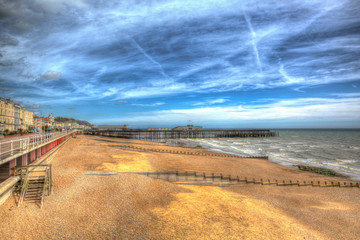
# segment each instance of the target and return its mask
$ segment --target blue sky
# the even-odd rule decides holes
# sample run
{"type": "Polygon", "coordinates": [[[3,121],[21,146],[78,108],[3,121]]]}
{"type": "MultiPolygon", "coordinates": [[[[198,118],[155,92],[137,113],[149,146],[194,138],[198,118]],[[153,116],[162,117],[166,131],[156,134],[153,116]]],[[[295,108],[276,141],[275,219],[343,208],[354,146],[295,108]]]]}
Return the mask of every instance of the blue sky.
{"type": "Polygon", "coordinates": [[[38,114],[46,115],[52,112],[55,116],[72,117],[96,124],[128,124],[132,127],[172,127],[191,123],[208,127],[268,128],[336,127],[341,128],[360,127],[360,7],[359,1],[334,0],[320,1],[272,1],[170,0],[166,1],[140,0],[135,1],[55,0],[0,0],[0,93],[2,97],[12,98],[38,114]]]}

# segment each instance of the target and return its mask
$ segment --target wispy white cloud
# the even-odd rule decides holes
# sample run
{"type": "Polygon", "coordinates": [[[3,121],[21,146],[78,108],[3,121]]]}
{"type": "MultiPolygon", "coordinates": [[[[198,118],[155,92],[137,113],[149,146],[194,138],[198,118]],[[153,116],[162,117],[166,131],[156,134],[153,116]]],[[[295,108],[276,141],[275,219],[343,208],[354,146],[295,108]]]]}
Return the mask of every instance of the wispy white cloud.
{"type": "Polygon", "coordinates": [[[61,75],[61,73],[59,72],[52,71],[48,71],[39,77],[42,79],[51,80],[56,80],[60,79],[61,75]]]}
{"type": "Polygon", "coordinates": [[[143,87],[139,87],[128,90],[125,90],[120,93],[116,99],[122,99],[141,98],[145,98],[161,96],[168,95],[174,95],[186,92],[192,92],[193,88],[192,90],[187,84],[182,83],[180,84],[175,84],[167,86],[159,87],[155,86],[143,87]]]}
{"type": "Polygon", "coordinates": [[[128,102],[129,101],[121,100],[119,101],[118,101],[115,103],[122,104],[127,104],[128,102]]]}
{"type": "Polygon", "coordinates": [[[160,106],[166,104],[163,102],[156,102],[158,103],[153,103],[145,104],[135,103],[131,104],[132,106],[147,107],[153,107],[160,106]]]}
{"type": "Polygon", "coordinates": [[[335,96],[341,98],[355,98],[360,97],[360,92],[356,92],[358,93],[334,93],[330,95],[335,96]]]}
{"type": "Polygon", "coordinates": [[[141,116],[113,119],[98,119],[99,122],[126,122],[132,124],[137,124],[156,121],[154,122],[185,122],[189,119],[199,122],[204,122],[215,119],[220,125],[222,121],[230,121],[234,122],[239,121],[271,121],[292,120],[297,122],[302,120],[313,121],[316,123],[331,119],[331,121],[349,121],[358,122],[358,127],[360,127],[360,98],[344,98],[340,99],[322,98],[314,98],[310,99],[302,98],[297,99],[283,100],[261,105],[245,105],[222,107],[208,107],[188,109],[173,109],[149,112],[141,114],[141,116]]]}
{"type": "Polygon", "coordinates": [[[194,106],[205,105],[210,105],[224,103],[230,101],[229,99],[223,98],[220,98],[216,99],[210,99],[206,101],[200,102],[196,102],[198,103],[193,104],[194,106]]]}
{"type": "MultiPolygon", "coordinates": [[[[289,92],[315,85],[354,82],[360,80],[359,57],[360,46],[358,33],[359,19],[356,14],[360,9],[356,1],[321,0],[309,1],[298,0],[288,1],[260,1],[244,0],[240,5],[238,0],[210,0],[188,1],[177,0],[155,1],[104,1],[100,4],[83,0],[37,0],[31,5],[27,1],[13,0],[0,4],[0,12],[5,14],[0,20],[0,27],[3,32],[0,37],[0,84],[2,89],[15,89],[21,94],[5,93],[17,99],[37,103],[65,103],[91,101],[127,101],[131,103],[140,98],[144,105],[159,101],[151,99],[160,96],[182,96],[193,94],[207,100],[213,92],[216,98],[199,102],[196,106],[202,106],[226,103],[226,109],[230,110],[227,92],[249,92],[260,89],[286,88],[289,92]],[[56,80],[37,84],[40,77],[56,80]]],[[[250,109],[258,109],[259,106],[244,105],[250,109]]],[[[292,104],[281,107],[289,108],[292,104]]]]}
{"type": "Polygon", "coordinates": [[[284,66],[282,63],[280,66],[279,72],[283,77],[286,81],[285,81],[287,86],[287,84],[296,84],[304,82],[304,78],[298,78],[289,76],[287,72],[285,71],[284,66]]]}
{"type": "Polygon", "coordinates": [[[82,9],[87,7],[86,1],[82,0],[34,0],[35,4],[43,10],[48,11],[52,13],[57,13],[62,12],[68,7],[73,7],[82,9]]]}
{"type": "Polygon", "coordinates": [[[105,97],[112,96],[118,93],[119,90],[116,88],[110,88],[105,92],[100,95],[103,97],[105,97]]]}

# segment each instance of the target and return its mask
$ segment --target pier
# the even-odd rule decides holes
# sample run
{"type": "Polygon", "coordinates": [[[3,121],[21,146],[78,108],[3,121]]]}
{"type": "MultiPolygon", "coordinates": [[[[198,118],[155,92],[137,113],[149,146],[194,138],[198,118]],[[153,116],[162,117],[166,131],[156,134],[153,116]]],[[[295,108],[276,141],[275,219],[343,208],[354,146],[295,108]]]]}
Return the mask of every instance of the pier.
{"type": "Polygon", "coordinates": [[[268,129],[214,129],[192,130],[158,130],[136,129],[130,129],[128,130],[93,130],[85,131],[84,134],[123,138],[134,139],[149,141],[159,142],[163,141],[167,139],[174,139],[197,138],[235,138],[258,137],[272,137],[276,136],[276,132],[273,132],[268,129]]]}

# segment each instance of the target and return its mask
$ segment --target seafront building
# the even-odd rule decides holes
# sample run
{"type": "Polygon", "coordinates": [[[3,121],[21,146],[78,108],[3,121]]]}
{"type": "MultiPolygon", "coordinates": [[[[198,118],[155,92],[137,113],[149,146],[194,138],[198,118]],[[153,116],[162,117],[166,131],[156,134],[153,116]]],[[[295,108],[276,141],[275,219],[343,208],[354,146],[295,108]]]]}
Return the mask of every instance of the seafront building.
{"type": "MultiPolygon", "coordinates": [[[[67,129],[64,123],[56,122],[55,119],[54,115],[51,113],[47,118],[45,117],[41,117],[34,115],[33,120],[34,118],[34,128],[37,132],[41,132],[45,129],[44,128],[48,130],[58,130],[67,129]]],[[[69,129],[71,129],[70,127],[69,129]]]]}
{"type": "Polygon", "coordinates": [[[51,113],[48,117],[48,118],[50,121],[50,126],[48,126],[52,129],[54,127],[55,119],[54,115],[51,113]]]}
{"type": "Polygon", "coordinates": [[[10,99],[0,98],[0,133],[10,132],[22,130],[22,131],[35,130],[38,132],[42,131],[43,126],[47,125],[49,130],[52,129],[55,121],[55,118],[53,114],[50,114],[48,118],[45,118],[34,115],[34,113],[28,110],[24,107],[10,99]]]}
{"type": "Polygon", "coordinates": [[[20,114],[21,108],[20,104],[14,104],[14,129],[15,131],[19,130],[21,125],[20,114]]]}
{"type": "Polygon", "coordinates": [[[22,130],[26,129],[25,120],[24,121],[25,116],[25,112],[23,111],[27,110],[25,108],[21,106],[20,109],[20,129],[24,129],[22,130]]]}
{"type": "Polygon", "coordinates": [[[20,129],[25,130],[29,130],[33,129],[34,125],[33,114],[32,112],[27,110],[19,104],[15,103],[13,100],[9,99],[1,98],[0,96],[0,132],[4,132],[7,130],[10,132],[14,131],[18,131],[20,129]]]}
{"type": "Polygon", "coordinates": [[[15,104],[12,100],[3,98],[0,97],[0,131],[3,132],[7,130],[10,131],[14,131],[15,129],[15,104]]]}
{"type": "Polygon", "coordinates": [[[47,129],[51,129],[52,123],[51,125],[51,120],[48,118],[43,118],[44,122],[44,126],[47,126],[47,129]]]}
{"type": "Polygon", "coordinates": [[[26,130],[33,130],[34,128],[34,123],[33,112],[27,110],[23,107],[21,107],[20,113],[21,125],[21,129],[26,130]]]}
{"type": "Polygon", "coordinates": [[[10,99],[0,97],[0,134],[2,137],[2,133],[8,133],[21,130],[24,131],[30,131],[43,132],[44,129],[49,130],[63,130],[80,129],[78,130],[88,129],[89,127],[85,125],[79,125],[78,123],[70,122],[56,122],[53,114],[51,113],[48,117],[44,117],[36,116],[33,112],[29,111],[24,107],[10,99]]]}
{"type": "Polygon", "coordinates": [[[36,132],[42,132],[42,127],[44,126],[45,122],[44,123],[44,118],[40,117],[36,115],[33,115],[34,121],[34,128],[36,132]]]}
{"type": "Polygon", "coordinates": [[[65,129],[65,124],[60,122],[56,122],[56,120],[53,125],[54,129],[65,129]]]}

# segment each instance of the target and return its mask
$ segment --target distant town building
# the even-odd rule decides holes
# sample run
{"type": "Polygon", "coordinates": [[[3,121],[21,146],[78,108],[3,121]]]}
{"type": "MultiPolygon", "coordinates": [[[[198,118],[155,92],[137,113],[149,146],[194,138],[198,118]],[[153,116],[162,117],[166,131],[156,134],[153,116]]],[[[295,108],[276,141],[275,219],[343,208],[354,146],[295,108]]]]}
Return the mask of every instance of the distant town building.
{"type": "Polygon", "coordinates": [[[55,121],[53,127],[53,129],[57,130],[55,129],[61,130],[65,129],[65,123],[59,122],[58,122],[55,121]]]}
{"type": "Polygon", "coordinates": [[[34,120],[34,127],[37,132],[42,132],[42,127],[45,125],[44,118],[34,115],[33,114],[34,120]]]}
{"type": "Polygon", "coordinates": [[[181,130],[185,131],[194,130],[203,130],[203,127],[199,126],[188,125],[186,126],[178,126],[173,128],[172,130],[181,130]]]}
{"type": "Polygon", "coordinates": [[[50,119],[50,123],[49,127],[52,129],[54,127],[55,119],[54,115],[51,113],[48,117],[49,121],[50,119]]]}
{"type": "Polygon", "coordinates": [[[44,126],[47,126],[48,129],[50,129],[52,125],[51,122],[52,121],[48,118],[43,118],[44,122],[44,126]]]}

